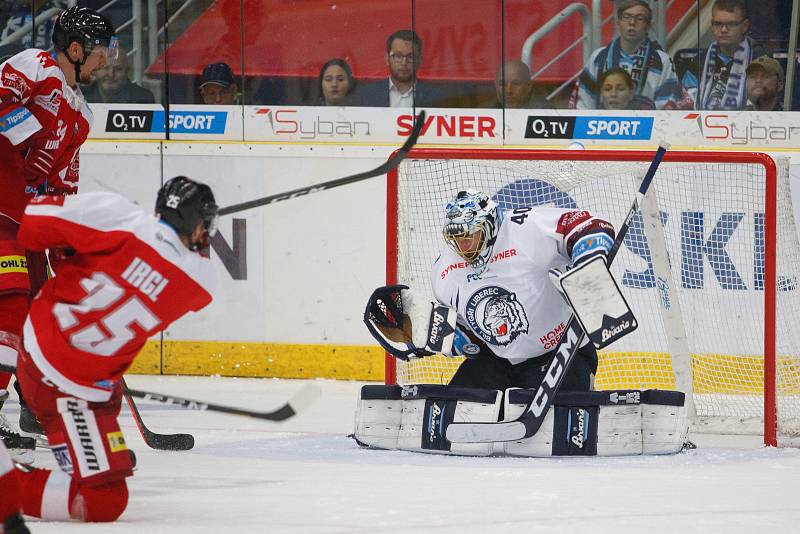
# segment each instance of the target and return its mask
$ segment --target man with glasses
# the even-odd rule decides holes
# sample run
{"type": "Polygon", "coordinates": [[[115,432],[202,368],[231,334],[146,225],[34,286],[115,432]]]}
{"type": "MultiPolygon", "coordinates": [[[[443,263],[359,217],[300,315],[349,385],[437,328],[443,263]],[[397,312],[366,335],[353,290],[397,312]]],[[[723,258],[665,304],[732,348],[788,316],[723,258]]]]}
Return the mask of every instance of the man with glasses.
{"type": "MultiPolygon", "coordinates": [[[[45,193],[53,195],[69,195],[77,192],[79,166],[78,153],[89,132],[93,117],[78,84],[91,82],[96,72],[118,57],[118,43],[112,23],[106,16],[86,7],[74,6],[60,14],[54,24],[52,37],[54,52],[32,48],[16,54],[0,65],[0,195],[0,362],[12,366],[16,364],[23,324],[31,301],[47,278],[47,258],[43,252],[29,252],[17,242],[17,235],[25,206],[32,197],[45,193]]],[[[0,414],[0,437],[8,448],[21,456],[32,457],[34,440],[13,432],[0,414]]],[[[26,431],[38,431],[35,418],[25,419],[26,407],[21,399],[22,413],[19,425],[26,431]]],[[[0,406],[10,382],[10,373],[0,373],[0,406]]],[[[55,256],[51,250],[50,260],[52,264],[55,256]]]]}
{"type": "Polygon", "coordinates": [[[395,32],[387,38],[385,59],[389,70],[389,78],[375,83],[363,85],[353,97],[353,104],[362,106],[385,107],[434,107],[443,103],[444,94],[438,89],[418,80],[417,73],[422,61],[422,42],[416,33],[411,30],[400,30],[395,32]]]}
{"type": "Polygon", "coordinates": [[[619,35],[609,46],[600,48],[593,53],[580,75],[577,84],[577,91],[573,98],[572,107],[579,109],[596,109],[600,107],[598,82],[605,71],[618,67],[629,73],[635,85],[632,104],[641,109],[671,109],[691,107],[684,97],[684,92],[674,71],[672,61],[668,54],[662,50],[659,44],[648,37],[652,19],[652,12],[647,2],[640,0],[624,0],[617,6],[617,27],[619,35]]]}
{"type": "Polygon", "coordinates": [[[711,28],[715,39],[707,49],[698,56],[698,60],[683,76],[682,82],[693,98],[696,110],[741,110],[747,105],[746,70],[753,57],[760,55],[751,39],[747,35],[749,24],[744,0],[716,0],[712,8],[711,28]]]}

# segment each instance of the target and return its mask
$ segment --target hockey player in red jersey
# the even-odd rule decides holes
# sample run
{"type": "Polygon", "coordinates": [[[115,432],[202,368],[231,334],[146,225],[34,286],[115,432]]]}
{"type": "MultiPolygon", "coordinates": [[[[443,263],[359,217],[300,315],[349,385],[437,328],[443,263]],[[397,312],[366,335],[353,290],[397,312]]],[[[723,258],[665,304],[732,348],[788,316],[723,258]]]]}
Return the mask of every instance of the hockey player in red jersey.
{"type": "MultiPolygon", "coordinates": [[[[167,328],[172,322],[191,311],[198,311],[211,302],[215,275],[208,257],[208,238],[216,232],[217,208],[211,188],[182,176],[170,180],[159,190],[154,218],[121,196],[110,193],[89,193],[73,196],[38,196],[26,208],[18,239],[27,250],[63,249],[67,255],[56,277],[48,281],[34,300],[24,326],[24,347],[18,359],[17,377],[25,398],[45,429],[48,440],[61,471],[31,468],[14,472],[22,488],[20,505],[24,514],[51,520],[114,521],[124,512],[129,498],[125,478],[132,475],[132,462],[117,420],[123,394],[120,380],[149,337],[167,328]]],[[[0,503],[11,496],[0,494],[0,503]]]]}
{"type": "MultiPolygon", "coordinates": [[[[38,49],[28,49],[0,64],[0,204],[0,362],[11,365],[16,362],[22,325],[31,299],[46,279],[47,262],[44,253],[30,253],[17,243],[16,237],[22,213],[29,199],[39,193],[62,195],[77,193],[79,163],[78,152],[90,129],[93,117],[77,84],[90,82],[94,71],[103,67],[119,53],[113,26],[108,18],[89,8],[74,6],[61,13],[55,22],[52,37],[54,53],[38,49]]],[[[0,415],[0,436],[11,449],[31,448],[34,440],[14,434],[0,415]]],[[[7,373],[0,373],[0,392],[8,386],[11,376],[7,373]]],[[[26,411],[23,403],[22,427],[26,411]]]]}

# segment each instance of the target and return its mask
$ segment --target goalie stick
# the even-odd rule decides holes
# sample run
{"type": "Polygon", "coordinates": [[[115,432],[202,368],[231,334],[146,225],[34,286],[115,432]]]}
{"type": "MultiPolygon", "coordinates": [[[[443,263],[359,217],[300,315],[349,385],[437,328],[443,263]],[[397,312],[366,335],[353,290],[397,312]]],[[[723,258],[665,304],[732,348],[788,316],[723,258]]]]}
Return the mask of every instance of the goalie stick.
{"type": "MultiPolygon", "coordinates": [[[[521,415],[516,420],[487,423],[450,423],[445,430],[446,439],[453,443],[480,443],[512,441],[529,438],[536,434],[544,420],[569,366],[585,336],[584,332],[573,314],[568,321],[565,330],[554,352],[554,356],[541,384],[521,415]]],[[[612,247],[607,256],[607,265],[610,267],[624,239],[633,218],[639,209],[639,205],[647,191],[668,147],[667,143],[661,143],[644,177],[634,200],[618,232],[612,247]]]]}
{"type": "Polygon", "coordinates": [[[220,216],[238,212],[261,206],[286,200],[365,180],[385,174],[399,165],[416,143],[423,127],[426,113],[422,109],[417,117],[409,137],[400,149],[396,150],[384,163],[374,169],[353,175],[329,181],[306,187],[296,189],[225,207],[218,210],[218,215],[220,216]]]}

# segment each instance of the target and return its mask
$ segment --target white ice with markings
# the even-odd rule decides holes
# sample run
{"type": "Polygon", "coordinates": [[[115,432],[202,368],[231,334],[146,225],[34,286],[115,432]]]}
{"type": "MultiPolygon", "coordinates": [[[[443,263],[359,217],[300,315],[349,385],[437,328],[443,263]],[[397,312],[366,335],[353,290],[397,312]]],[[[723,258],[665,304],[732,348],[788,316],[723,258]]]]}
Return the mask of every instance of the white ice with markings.
{"type": "MultiPolygon", "coordinates": [[[[691,436],[700,448],[680,455],[660,457],[538,459],[449,457],[393,451],[362,450],[350,438],[359,383],[317,380],[323,391],[322,399],[286,423],[272,423],[207,412],[195,412],[139,401],[142,417],[153,432],[191,432],[196,438],[195,448],[187,452],[163,452],[146,448],[126,408],[120,419],[129,444],[138,456],[138,468],[129,482],[130,502],[120,521],[112,524],[53,523],[29,520],[32,534],[106,533],[110,534],[327,533],[483,533],[487,532],[712,533],[800,532],[800,449],[763,449],[757,439],[691,436]]],[[[128,376],[130,387],[260,410],[275,409],[303,384],[296,380],[128,376]]],[[[38,466],[55,466],[47,451],[36,452],[38,466]]],[[[19,407],[11,400],[4,411],[14,421],[19,407]]]]}

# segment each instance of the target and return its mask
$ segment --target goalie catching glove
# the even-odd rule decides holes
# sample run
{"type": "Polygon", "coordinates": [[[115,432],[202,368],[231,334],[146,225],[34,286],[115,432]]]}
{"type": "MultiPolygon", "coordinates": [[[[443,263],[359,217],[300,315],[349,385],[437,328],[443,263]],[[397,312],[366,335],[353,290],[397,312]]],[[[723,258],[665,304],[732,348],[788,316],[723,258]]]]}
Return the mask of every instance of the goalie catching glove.
{"type": "Polygon", "coordinates": [[[364,321],[370,333],[390,354],[402,360],[407,360],[411,357],[429,356],[436,353],[451,354],[455,336],[456,310],[437,302],[432,301],[403,285],[383,286],[375,290],[368,301],[364,316],[364,321]]]}

